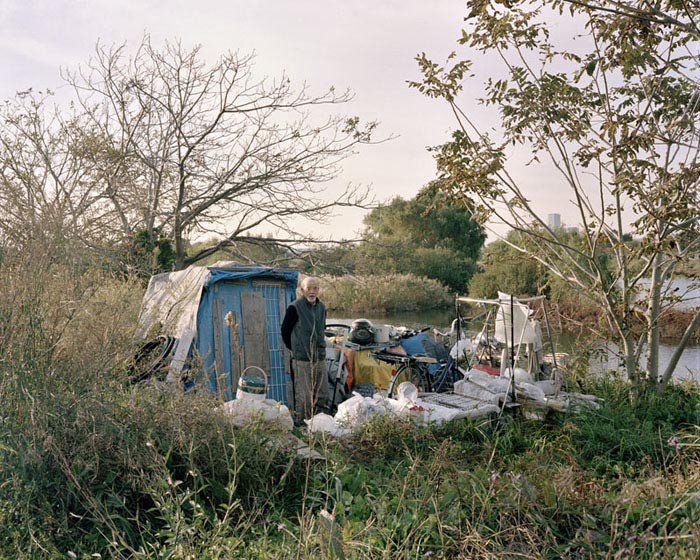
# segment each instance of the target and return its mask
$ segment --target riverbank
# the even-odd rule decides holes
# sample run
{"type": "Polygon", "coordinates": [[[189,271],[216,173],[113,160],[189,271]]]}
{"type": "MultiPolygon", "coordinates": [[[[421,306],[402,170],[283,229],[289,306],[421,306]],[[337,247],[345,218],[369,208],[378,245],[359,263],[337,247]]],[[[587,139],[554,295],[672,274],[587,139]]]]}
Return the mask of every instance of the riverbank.
{"type": "MultiPolygon", "coordinates": [[[[607,327],[598,309],[591,305],[585,305],[580,302],[563,301],[553,303],[554,315],[553,319],[560,324],[562,330],[584,335],[590,332],[590,327],[595,327],[604,333],[607,327]]],[[[672,343],[680,340],[694,316],[694,311],[686,308],[673,308],[666,311],[659,320],[661,340],[668,343],[672,343]]],[[[696,345],[700,344],[700,324],[693,330],[690,343],[696,345]]],[[[636,325],[636,332],[641,333],[644,327],[641,316],[636,325]]]]}

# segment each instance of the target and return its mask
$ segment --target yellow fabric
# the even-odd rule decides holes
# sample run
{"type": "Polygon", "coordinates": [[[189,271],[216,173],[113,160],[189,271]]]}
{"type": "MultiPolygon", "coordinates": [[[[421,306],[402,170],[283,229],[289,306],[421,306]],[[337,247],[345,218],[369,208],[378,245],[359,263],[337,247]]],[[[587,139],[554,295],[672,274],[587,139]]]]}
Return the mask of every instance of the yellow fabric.
{"type": "MultiPolygon", "coordinates": [[[[397,366],[383,362],[378,361],[371,357],[371,353],[377,350],[367,349],[359,349],[354,351],[354,361],[353,366],[354,380],[354,384],[371,383],[379,390],[387,390],[392,374],[397,366]]],[[[398,346],[390,350],[395,353],[405,353],[402,347],[398,346]]]]}

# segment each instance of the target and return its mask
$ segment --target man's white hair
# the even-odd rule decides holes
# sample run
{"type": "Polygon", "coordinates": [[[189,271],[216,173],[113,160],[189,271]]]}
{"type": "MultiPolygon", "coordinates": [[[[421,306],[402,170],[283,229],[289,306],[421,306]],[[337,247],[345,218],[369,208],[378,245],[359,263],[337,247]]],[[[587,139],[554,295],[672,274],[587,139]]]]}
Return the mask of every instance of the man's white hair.
{"type": "Polygon", "coordinates": [[[307,288],[310,283],[313,283],[320,287],[320,279],[317,277],[311,276],[307,276],[302,280],[301,285],[302,288],[307,288]]]}

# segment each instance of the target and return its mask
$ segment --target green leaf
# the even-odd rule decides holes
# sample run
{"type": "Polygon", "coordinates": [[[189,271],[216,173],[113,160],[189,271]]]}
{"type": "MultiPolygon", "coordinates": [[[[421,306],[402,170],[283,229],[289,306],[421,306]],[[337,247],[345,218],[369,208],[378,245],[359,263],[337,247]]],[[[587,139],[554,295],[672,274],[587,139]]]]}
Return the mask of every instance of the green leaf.
{"type": "Polygon", "coordinates": [[[596,60],[593,60],[587,64],[586,69],[585,68],[586,72],[589,76],[592,76],[595,70],[597,62],[596,60]]]}

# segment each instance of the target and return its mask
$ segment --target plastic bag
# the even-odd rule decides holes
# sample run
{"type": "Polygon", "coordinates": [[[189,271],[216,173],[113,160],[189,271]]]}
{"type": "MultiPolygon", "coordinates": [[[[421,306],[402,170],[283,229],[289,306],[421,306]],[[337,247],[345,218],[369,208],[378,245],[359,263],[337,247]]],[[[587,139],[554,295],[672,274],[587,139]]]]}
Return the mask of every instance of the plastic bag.
{"type": "Polygon", "coordinates": [[[229,417],[234,425],[241,427],[256,421],[261,420],[273,423],[278,426],[291,431],[293,427],[293,420],[289,409],[283,404],[277,401],[269,399],[260,400],[246,399],[236,399],[223,403],[222,408],[223,412],[229,417]]]}
{"type": "Polygon", "coordinates": [[[452,347],[450,351],[450,355],[453,359],[457,359],[462,356],[469,356],[475,354],[475,345],[466,335],[462,335],[462,336],[452,347]]]}
{"type": "Polygon", "coordinates": [[[459,380],[454,385],[454,393],[460,395],[473,399],[478,402],[497,405],[500,399],[499,394],[481,386],[469,380],[459,380]]]}
{"type": "Polygon", "coordinates": [[[370,403],[373,399],[364,397],[354,392],[353,396],[339,405],[335,418],[338,423],[346,427],[354,427],[359,425],[374,415],[376,411],[370,403]]]}
{"type": "Polygon", "coordinates": [[[350,429],[339,426],[335,418],[325,413],[320,413],[305,421],[310,433],[326,433],[336,437],[350,433],[350,429]]]}
{"type": "Polygon", "coordinates": [[[560,391],[560,386],[557,382],[548,379],[534,382],[533,384],[543,390],[546,396],[552,396],[558,394],[560,391]]]}
{"type": "Polygon", "coordinates": [[[529,383],[519,383],[517,381],[515,387],[517,396],[520,398],[525,398],[532,401],[543,404],[546,403],[546,397],[544,392],[541,388],[529,383]]]}
{"type": "MultiPolygon", "coordinates": [[[[517,367],[513,369],[515,374],[514,377],[516,383],[526,383],[533,384],[533,379],[529,372],[522,368],[517,367]]],[[[507,379],[511,378],[510,368],[505,368],[502,374],[503,377],[507,379]]]]}
{"type": "Polygon", "coordinates": [[[475,369],[471,369],[465,378],[472,383],[499,395],[502,394],[507,393],[510,387],[510,380],[502,377],[495,377],[483,371],[475,369]]]}

